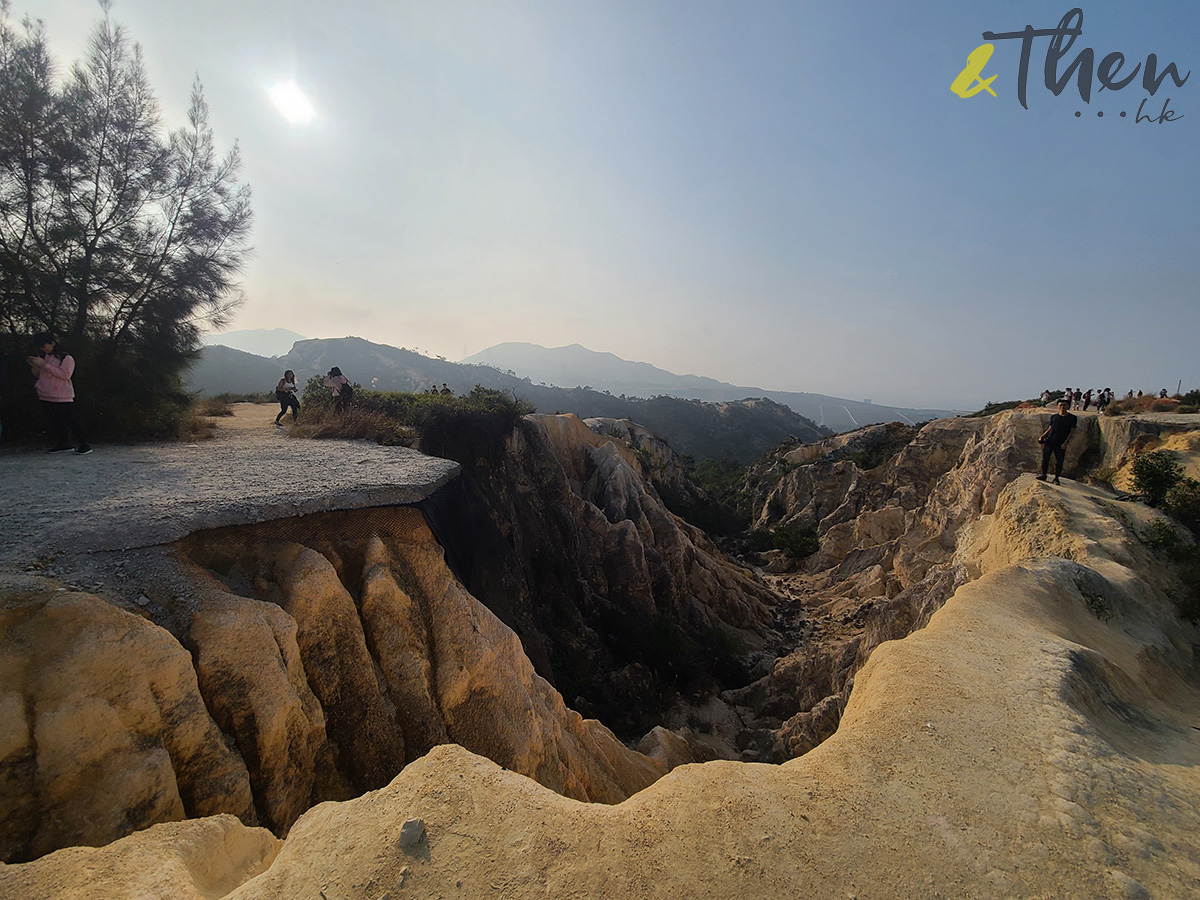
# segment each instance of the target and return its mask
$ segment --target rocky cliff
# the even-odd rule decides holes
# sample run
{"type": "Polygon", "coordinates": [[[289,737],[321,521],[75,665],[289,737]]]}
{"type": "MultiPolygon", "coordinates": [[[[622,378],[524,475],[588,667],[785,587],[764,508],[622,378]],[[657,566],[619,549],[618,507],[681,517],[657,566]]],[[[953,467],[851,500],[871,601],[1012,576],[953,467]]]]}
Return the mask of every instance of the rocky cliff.
{"type": "Polygon", "coordinates": [[[137,558],[139,593],[99,593],[31,573],[6,576],[0,613],[0,783],[0,852],[5,860],[26,860],[71,844],[102,844],[156,823],[224,813],[282,835],[313,805],[379,788],[436,745],[454,742],[576,799],[612,803],[631,796],[692,755],[686,743],[647,718],[647,693],[677,691],[677,674],[655,669],[663,645],[677,657],[711,633],[756,636],[770,620],[771,592],[720,554],[702,533],[669,514],[641,473],[633,445],[595,433],[574,416],[530,417],[512,436],[504,454],[474,466],[471,484],[449,494],[449,513],[463,574],[496,613],[463,586],[418,508],[398,506],[329,512],[198,531],[171,544],[110,561],[117,581],[126,579],[125,560],[137,558]],[[577,688],[570,700],[627,712],[624,724],[648,722],[636,752],[598,721],[571,709],[549,680],[556,676],[577,688]]]}
{"type": "Polygon", "coordinates": [[[601,719],[628,738],[655,726],[679,693],[720,687],[738,652],[763,646],[772,620],[775,595],[745,569],[728,561],[703,532],[668,512],[648,475],[652,469],[668,477],[675,455],[641,429],[607,420],[590,420],[595,430],[573,415],[531,416],[525,418],[499,459],[466,468],[456,520],[461,538],[449,537],[450,546],[468,545],[460,555],[466,585],[519,634],[535,666],[580,710],[601,719]]]}
{"type": "MultiPolygon", "coordinates": [[[[383,787],[348,802],[322,804],[300,816],[283,842],[226,816],[158,826],[99,849],[71,848],[28,864],[0,868],[0,890],[25,898],[176,896],[237,898],[459,896],[711,897],[848,896],[891,900],[933,897],[1189,897],[1200,884],[1200,747],[1194,713],[1200,702],[1196,626],[1179,619],[1171,596],[1182,588],[1172,563],[1144,538],[1149,531],[1175,527],[1150,509],[1069,479],[1060,488],[1034,481],[1028,472],[1041,413],[1015,412],[983,421],[940,425],[922,439],[948,447],[942,473],[896,458],[873,468],[912,471],[905,483],[926,499],[898,489],[883,504],[903,511],[905,530],[863,528],[844,554],[814,558],[792,587],[818,625],[836,609],[862,619],[845,660],[876,644],[853,678],[836,732],[809,753],[777,766],[720,761],[680,767],[618,805],[583,804],[452,744],[436,747],[383,787]],[[853,560],[877,547],[880,575],[868,583],[853,560]],[[842,567],[847,598],[833,598],[834,570],[842,567]],[[925,624],[901,639],[880,641],[915,622],[925,624]]],[[[280,583],[263,561],[231,550],[212,570],[230,587],[261,574],[268,595],[280,583]]],[[[848,473],[845,483],[868,491],[866,474],[848,473]]],[[[795,664],[777,664],[776,683],[795,664]]]]}
{"type": "MultiPolygon", "coordinates": [[[[854,676],[878,645],[920,629],[955,590],[977,574],[961,560],[960,546],[980,519],[994,514],[1001,491],[1023,472],[1036,472],[1041,460],[1037,439],[1051,416],[1050,409],[1018,409],[989,417],[938,420],[918,429],[898,424],[876,426],[774,454],[750,469],[746,488],[756,499],[755,523],[761,527],[788,523],[817,530],[821,550],[797,568],[777,556],[775,586],[790,599],[781,606],[781,629],[791,631],[798,647],[776,661],[771,674],[748,688],[725,693],[728,739],[740,732],[763,744],[764,728],[773,738],[766,758],[782,761],[803,754],[835,732],[854,684],[854,676]]],[[[1117,485],[1129,487],[1132,458],[1141,450],[1175,449],[1186,465],[1196,466],[1197,422],[1190,416],[1105,417],[1082,414],[1078,433],[1068,447],[1065,475],[1084,478],[1091,471],[1106,471],[1117,485]]]]}

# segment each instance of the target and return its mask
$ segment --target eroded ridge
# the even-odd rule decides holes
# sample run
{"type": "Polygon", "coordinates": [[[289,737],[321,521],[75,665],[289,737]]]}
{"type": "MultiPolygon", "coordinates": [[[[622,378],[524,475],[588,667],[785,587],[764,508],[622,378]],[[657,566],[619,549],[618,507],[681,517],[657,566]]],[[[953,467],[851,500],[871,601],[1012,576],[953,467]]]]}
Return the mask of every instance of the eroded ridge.
{"type": "Polygon", "coordinates": [[[4,605],[3,701],[7,740],[0,767],[7,788],[0,813],[5,859],[22,861],[71,844],[101,844],[158,822],[225,812],[284,834],[302,812],[321,800],[344,799],[386,784],[407,764],[440,743],[457,742],[573,798],[616,803],[689,758],[684,742],[659,729],[647,737],[642,754],[628,749],[597,721],[583,719],[533,670],[515,634],[472,597],[452,575],[419,510],[398,507],[327,514],[196,534],[179,544],[176,554],[196,587],[190,607],[173,615],[177,634],[83,592],[60,592],[34,578],[4,605]]]}

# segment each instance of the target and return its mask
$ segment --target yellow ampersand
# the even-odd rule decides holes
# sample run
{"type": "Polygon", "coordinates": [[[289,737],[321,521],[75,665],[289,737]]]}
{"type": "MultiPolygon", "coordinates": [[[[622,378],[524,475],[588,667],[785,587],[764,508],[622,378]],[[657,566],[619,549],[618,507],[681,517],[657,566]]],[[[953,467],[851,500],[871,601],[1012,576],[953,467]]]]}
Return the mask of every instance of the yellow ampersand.
{"type": "Polygon", "coordinates": [[[982,70],[992,55],[994,48],[993,44],[985,43],[971,51],[968,57],[968,64],[959,74],[951,85],[951,91],[962,98],[972,97],[984,90],[988,91],[993,96],[997,96],[990,86],[997,76],[993,76],[985,80],[980,77],[982,70]]]}

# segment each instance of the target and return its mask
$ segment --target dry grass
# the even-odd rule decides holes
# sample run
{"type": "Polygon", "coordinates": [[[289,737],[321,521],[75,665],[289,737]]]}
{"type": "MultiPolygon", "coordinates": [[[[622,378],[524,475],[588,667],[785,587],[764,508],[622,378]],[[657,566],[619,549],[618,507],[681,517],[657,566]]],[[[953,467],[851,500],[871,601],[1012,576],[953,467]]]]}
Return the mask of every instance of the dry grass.
{"type": "Polygon", "coordinates": [[[300,422],[291,428],[288,436],[303,438],[331,438],[371,440],[386,446],[412,446],[416,441],[418,432],[415,428],[397,423],[393,418],[375,411],[353,408],[343,413],[336,412],[330,408],[310,408],[302,410],[300,422]]]}
{"type": "Polygon", "coordinates": [[[203,417],[233,417],[233,410],[230,404],[225,398],[218,397],[198,399],[193,406],[193,410],[196,415],[203,417]]]}
{"type": "MultiPolygon", "coordinates": [[[[1173,412],[1180,411],[1180,401],[1175,398],[1160,398],[1148,395],[1139,398],[1115,400],[1105,408],[1104,415],[1118,415],[1130,413],[1165,412],[1173,412]]],[[[1186,409],[1182,411],[1192,411],[1186,409]]]]}

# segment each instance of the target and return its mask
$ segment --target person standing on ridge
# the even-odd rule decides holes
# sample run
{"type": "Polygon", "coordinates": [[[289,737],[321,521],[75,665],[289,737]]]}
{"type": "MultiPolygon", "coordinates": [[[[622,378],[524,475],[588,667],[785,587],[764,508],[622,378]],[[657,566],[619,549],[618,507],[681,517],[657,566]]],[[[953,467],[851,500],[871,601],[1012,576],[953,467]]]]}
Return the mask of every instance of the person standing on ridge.
{"type": "Polygon", "coordinates": [[[275,419],[275,425],[280,427],[282,418],[290,408],[294,425],[298,419],[299,402],[296,396],[297,387],[295,373],[291,370],[286,370],[283,377],[277,384],[275,394],[281,408],[275,419]]]}
{"type": "Polygon", "coordinates": [[[1051,416],[1050,423],[1039,439],[1042,449],[1041,473],[1037,476],[1037,480],[1043,481],[1047,480],[1047,473],[1051,454],[1055,459],[1055,472],[1053,484],[1059,485],[1065,456],[1065,446],[1077,424],[1077,418],[1069,412],[1070,403],[1064,399],[1059,402],[1059,413],[1051,416]]]}
{"type": "Polygon", "coordinates": [[[72,356],[56,348],[56,340],[52,334],[44,332],[34,336],[33,343],[38,353],[27,358],[31,371],[37,378],[35,389],[48,418],[56,440],[55,446],[48,450],[53,453],[72,451],[84,455],[93,452],[74,413],[75,392],[71,381],[75,368],[75,362],[72,356]],[[72,432],[78,440],[78,447],[68,441],[68,431],[72,432]]]}
{"type": "Polygon", "coordinates": [[[354,391],[347,377],[343,375],[339,367],[333,366],[324,380],[324,385],[331,388],[334,402],[334,412],[346,412],[350,406],[354,391]]]}

